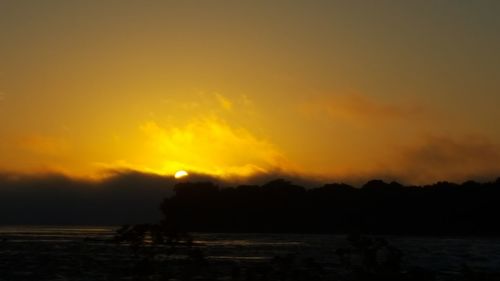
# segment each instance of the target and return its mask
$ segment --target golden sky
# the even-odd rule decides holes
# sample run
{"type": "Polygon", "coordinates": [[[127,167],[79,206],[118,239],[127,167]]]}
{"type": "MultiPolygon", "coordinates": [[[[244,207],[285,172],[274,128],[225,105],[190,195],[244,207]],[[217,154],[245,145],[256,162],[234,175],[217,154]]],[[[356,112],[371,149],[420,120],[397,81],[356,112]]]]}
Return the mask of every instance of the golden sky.
{"type": "Polygon", "coordinates": [[[0,0],[0,170],[19,173],[59,172],[77,176],[96,176],[109,169],[128,169],[170,175],[180,170],[231,178],[244,178],[260,174],[297,175],[327,181],[377,177],[414,183],[500,176],[500,132],[498,128],[500,96],[500,1],[492,1],[275,1],[92,1],[35,1],[0,0]]]}

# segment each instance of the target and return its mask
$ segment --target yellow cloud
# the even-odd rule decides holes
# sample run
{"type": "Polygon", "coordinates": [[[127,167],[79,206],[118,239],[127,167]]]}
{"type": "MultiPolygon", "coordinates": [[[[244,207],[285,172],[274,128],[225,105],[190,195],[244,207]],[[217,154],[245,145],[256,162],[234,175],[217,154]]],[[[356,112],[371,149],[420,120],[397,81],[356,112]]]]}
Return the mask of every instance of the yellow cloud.
{"type": "Polygon", "coordinates": [[[219,93],[215,93],[215,96],[220,106],[224,109],[228,111],[231,111],[233,107],[233,103],[230,100],[219,93]]]}
{"type": "Polygon", "coordinates": [[[260,139],[244,128],[236,128],[217,118],[202,118],[193,120],[182,127],[163,127],[153,121],[142,124],[141,129],[147,136],[147,147],[157,171],[164,173],[172,173],[181,169],[224,177],[241,176],[248,176],[269,171],[288,169],[291,165],[274,145],[264,139],[260,139]]]}

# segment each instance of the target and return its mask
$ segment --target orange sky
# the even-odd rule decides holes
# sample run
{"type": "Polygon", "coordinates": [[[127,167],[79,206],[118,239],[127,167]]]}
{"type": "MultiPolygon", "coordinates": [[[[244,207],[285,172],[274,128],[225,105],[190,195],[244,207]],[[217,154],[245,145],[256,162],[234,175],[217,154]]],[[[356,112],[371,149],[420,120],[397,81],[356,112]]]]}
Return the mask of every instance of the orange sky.
{"type": "Polygon", "coordinates": [[[61,172],[77,176],[96,176],[108,169],[129,169],[170,175],[181,169],[229,178],[243,178],[258,174],[293,174],[326,181],[378,177],[414,183],[500,176],[500,131],[497,124],[500,119],[500,37],[500,1],[441,1],[418,3],[383,1],[375,5],[364,1],[248,1],[21,1],[0,1],[0,170],[20,173],[61,172]]]}

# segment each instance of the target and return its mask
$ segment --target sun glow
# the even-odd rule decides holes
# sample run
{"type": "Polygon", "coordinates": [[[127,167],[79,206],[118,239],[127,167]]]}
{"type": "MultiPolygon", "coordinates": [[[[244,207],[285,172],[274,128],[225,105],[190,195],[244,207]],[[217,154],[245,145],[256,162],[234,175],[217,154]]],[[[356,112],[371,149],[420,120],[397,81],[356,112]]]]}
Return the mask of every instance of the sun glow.
{"type": "Polygon", "coordinates": [[[160,125],[153,121],[146,123],[140,127],[146,138],[146,152],[141,152],[150,159],[145,161],[152,170],[160,174],[173,174],[182,170],[187,170],[193,173],[209,175],[226,178],[231,177],[247,177],[256,174],[279,169],[284,170],[288,168],[287,162],[274,145],[258,137],[244,128],[232,126],[221,118],[212,117],[190,119],[180,126],[160,125]]]}
{"type": "Polygon", "coordinates": [[[189,175],[186,171],[182,170],[180,170],[176,172],[174,176],[176,179],[180,179],[188,176],[189,175]]]}

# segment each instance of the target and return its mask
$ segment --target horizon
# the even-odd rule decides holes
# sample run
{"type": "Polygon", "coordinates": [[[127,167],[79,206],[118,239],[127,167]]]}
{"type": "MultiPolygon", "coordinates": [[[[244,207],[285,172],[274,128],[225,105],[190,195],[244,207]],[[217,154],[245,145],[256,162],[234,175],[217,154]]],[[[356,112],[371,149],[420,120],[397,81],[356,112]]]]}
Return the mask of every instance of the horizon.
{"type": "MultiPolygon", "coordinates": [[[[242,186],[260,186],[275,181],[280,180],[309,189],[316,188],[332,184],[344,184],[356,188],[361,188],[368,183],[374,181],[378,181],[389,184],[394,183],[409,187],[420,187],[431,186],[442,183],[447,183],[459,185],[473,182],[480,184],[493,183],[500,180],[500,175],[482,178],[467,178],[461,181],[440,180],[416,183],[412,182],[406,182],[402,179],[377,177],[370,178],[366,177],[352,178],[328,179],[308,178],[298,174],[275,173],[257,174],[249,176],[243,176],[223,177],[215,175],[187,172],[181,176],[177,177],[176,173],[167,175],[158,174],[153,172],[146,172],[137,170],[121,169],[112,169],[110,170],[103,170],[99,174],[90,176],[75,176],[59,172],[23,173],[0,171],[0,191],[4,188],[8,188],[10,184],[27,183],[32,186],[40,185],[58,188],[58,184],[52,181],[61,181],[66,184],[71,183],[81,183],[95,186],[104,185],[110,182],[121,182],[125,183],[129,180],[144,180],[147,185],[151,185],[147,182],[151,180],[157,183],[164,182],[163,187],[173,187],[178,184],[189,183],[212,183],[221,188],[228,188],[242,186]]],[[[154,187],[161,187],[163,184],[158,184],[154,187]]],[[[137,182],[133,182],[134,186],[139,184],[137,182]]]]}
{"type": "Polygon", "coordinates": [[[436,231],[434,215],[445,216],[455,222],[453,228],[442,228],[444,232],[450,231],[456,234],[475,233],[481,234],[498,233],[498,229],[486,219],[496,214],[498,208],[496,203],[500,189],[500,177],[495,180],[485,182],[467,181],[462,183],[440,182],[419,186],[395,182],[385,182],[379,179],[374,179],[354,185],[343,182],[318,183],[301,179],[271,178],[256,178],[251,182],[227,182],[205,175],[193,175],[189,178],[179,179],[130,171],[121,171],[100,179],[76,179],[57,174],[43,176],[38,174],[24,177],[0,174],[0,225],[123,225],[168,222],[168,217],[161,216],[165,202],[174,202],[171,210],[162,214],[180,216],[173,220],[193,227],[192,232],[203,225],[204,231],[223,231],[271,231],[257,222],[269,220],[268,216],[280,215],[280,219],[276,218],[275,227],[286,232],[313,232],[317,231],[338,232],[337,225],[347,232],[363,225],[359,220],[358,215],[365,216],[368,221],[375,219],[381,223],[371,225],[378,231],[391,231],[401,234],[405,231],[412,233],[428,234],[436,231]],[[311,217],[322,217],[313,227],[307,229],[305,222],[298,228],[293,228],[290,223],[296,219],[303,218],[306,213],[311,217]],[[267,214],[264,218],[252,217],[252,221],[232,219],[221,225],[218,219],[226,219],[239,213],[243,218],[249,214],[267,214]],[[471,221],[463,219],[462,214],[482,222],[483,231],[472,226],[471,221]],[[203,223],[198,218],[212,212],[210,219],[213,223],[203,223]],[[413,219],[404,220],[404,212],[410,217],[419,217],[419,224],[413,219]],[[281,219],[287,222],[287,228],[282,228],[281,219]],[[388,223],[399,216],[400,222],[388,223]],[[194,212],[199,212],[195,217],[188,217],[194,212]],[[219,213],[223,205],[226,211],[219,213]],[[379,215],[369,219],[375,213],[379,215]]]}

